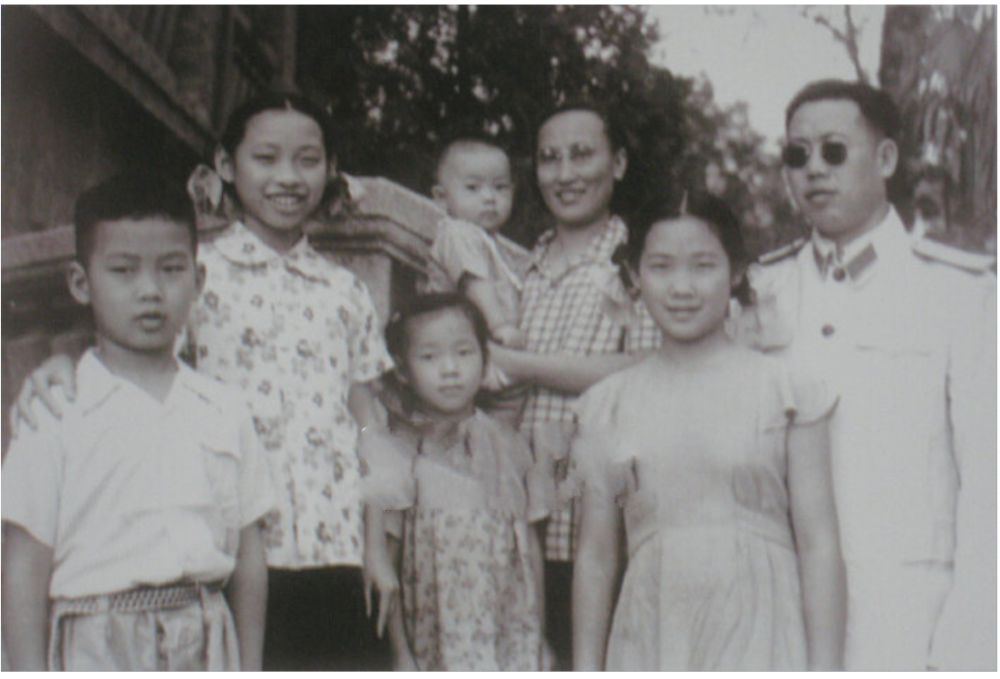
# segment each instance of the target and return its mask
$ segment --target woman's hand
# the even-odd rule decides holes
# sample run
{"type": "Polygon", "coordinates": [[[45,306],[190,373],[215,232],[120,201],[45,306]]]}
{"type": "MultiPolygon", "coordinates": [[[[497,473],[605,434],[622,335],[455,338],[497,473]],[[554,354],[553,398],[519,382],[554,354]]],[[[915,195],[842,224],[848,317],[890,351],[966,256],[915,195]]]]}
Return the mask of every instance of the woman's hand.
{"type": "Polygon", "coordinates": [[[488,347],[490,360],[494,363],[513,384],[517,384],[523,381],[523,375],[521,371],[521,361],[519,360],[523,353],[511,347],[506,346],[490,340],[488,347]]]}
{"type": "Polygon", "coordinates": [[[11,426],[13,435],[16,436],[19,426],[19,420],[23,420],[32,430],[37,430],[38,422],[32,411],[32,401],[36,396],[55,418],[61,418],[62,411],[53,392],[55,386],[61,386],[68,401],[74,401],[76,396],[76,379],[74,362],[68,355],[58,354],[48,359],[31,373],[25,380],[15,402],[14,410],[11,414],[11,426]]]}

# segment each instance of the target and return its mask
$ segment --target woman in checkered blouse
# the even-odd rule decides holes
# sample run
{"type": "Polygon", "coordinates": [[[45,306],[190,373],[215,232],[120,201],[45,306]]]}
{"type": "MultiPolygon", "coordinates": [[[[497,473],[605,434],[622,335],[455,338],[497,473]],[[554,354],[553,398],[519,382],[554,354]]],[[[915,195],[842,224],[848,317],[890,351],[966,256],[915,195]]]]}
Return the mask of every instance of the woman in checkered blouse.
{"type": "MultiPolygon", "coordinates": [[[[603,108],[588,102],[563,105],[544,120],[537,135],[536,176],[540,192],[555,221],[555,226],[541,235],[534,249],[523,292],[521,331],[526,335],[526,352],[491,346],[493,359],[513,380],[531,386],[520,429],[530,435],[536,458],[550,458],[553,470],[565,470],[569,436],[573,429],[572,405],[580,393],[604,377],[635,362],[637,353],[658,347],[659,332],[642,306],[634,305],[624,291],[611,255],[628,239],[625,223],[612,212],[616,186],[625,178],[628,162],[624,138],[603,108]]],[[[562,668],[568,669],[571,656],[570,598],[576,527],[572,505],[567,501],[562,510],[554,513],[546,528],[546,599],[548,636],[562,668]]],[[[562,496],[569,497],[571,490],[563,489],[562,496]]]]}

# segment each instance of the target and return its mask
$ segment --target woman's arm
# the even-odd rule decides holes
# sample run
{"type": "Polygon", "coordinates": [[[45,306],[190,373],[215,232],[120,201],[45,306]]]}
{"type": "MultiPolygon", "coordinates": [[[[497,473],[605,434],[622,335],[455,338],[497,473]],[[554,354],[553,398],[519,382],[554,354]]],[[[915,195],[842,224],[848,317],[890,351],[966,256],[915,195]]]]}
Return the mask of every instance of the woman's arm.
{"type": "Polygon", "coordinates": [[[645,358],[649,352],[596,354],[584,356],[564,354],[538,354],[514,350],[490,343],[490,355],[494,361],[514,383],[525,383],[575,394],[580,394],[597,382],[614,373],[637,363],[645,358]]]}
{"type": "Polygon", "coordinates": [[[255,522],[241,530],[236,566],[225,593],[234,617],[239,643],[241,671],[261,671],[267,600],[267,570],[259,522],[255,522]]]}
{"type": "Polygon", "coordinates": [[[508,321],[504,314],[502,305],[492,282],[476,277],[466,276],[463,287],[465,295],[481,310],[487,322],[491,336],[508,346],[516,346],[518,340],[522,339],[520,333],[515,325],[508,321]]]}
{"type": "Polygon", "coordinates": [[[846,576],[839,543],[837,518],[833,491],[828,428],[826,419],[814,423],[790,427],[788,437],[788,478],[792,519],[798,556],[809,657],[809,669],[814,670],[839,670],[843,668],[843,654],[846,617],[846,576]]]}
{"type": "Polygon", "coordinates": [[[580,539],[574,571],[572,595],[573,649],[573,670],[578,671],[604,671],[606,647],[614,604],[613,595],[622,561],[619,550],[619,543],[622,526],[621,512],[612,498],[588,490],[585,485],[581,500],[581,518],[580,539]]]}
{"type": "Polygon", "coordinates": [[[48,589],[52,566],[53,550],[35,539],[24,529],[14,524],[5,522],[3,526],[4,539],[2,559],[2,595],[7,614],[2,616],[2,631],[11,666],[14,671],[47,671],[48,613],[48,589]]]}

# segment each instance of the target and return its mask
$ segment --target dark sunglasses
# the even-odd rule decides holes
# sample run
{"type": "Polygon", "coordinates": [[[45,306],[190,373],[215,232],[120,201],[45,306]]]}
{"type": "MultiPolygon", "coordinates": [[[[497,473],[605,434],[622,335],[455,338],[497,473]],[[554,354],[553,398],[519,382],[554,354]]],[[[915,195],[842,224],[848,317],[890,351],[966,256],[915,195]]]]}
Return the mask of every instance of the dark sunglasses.
{"type": "MultiPolygon", "coordinates": [[[[783,148],[782,157],[786,166],[793,169],[800,169],[806,165],[811,155],[810,147],[801,143],[793,143],[783,148]]],[[[823,141],[820,150],[821,157],[829,166],[839,166],[847,160],[847,144],[837,141],[823,141]]]]}

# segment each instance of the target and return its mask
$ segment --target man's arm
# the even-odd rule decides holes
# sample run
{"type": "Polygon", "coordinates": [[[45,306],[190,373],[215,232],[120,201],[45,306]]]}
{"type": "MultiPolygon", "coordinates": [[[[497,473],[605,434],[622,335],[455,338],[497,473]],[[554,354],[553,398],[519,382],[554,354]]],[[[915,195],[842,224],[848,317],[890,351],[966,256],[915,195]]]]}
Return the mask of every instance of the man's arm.
{"type": "Polygon", "coordinates": [[[2,618],[2,631],[11,666],[14,671],[47,671],[48,617],[48,591],[52,568],[53,550],[37,540],[21,527],[15,524],[3,522],[2,591],[5,613],[2,618]]]}
{"type": "Polygon", "coordinates": [[[949,359],[947,400],[954,455],[958,467],[959,487],[955,524],[956,543],[953,585],[935,630],[930,665],[937,670],[997,670],[997,353],[996,280],[990,275],[978,290],[979,295],[971,301],[969,292],[953,302],[963,310],[955,325],[949,359]]]}

